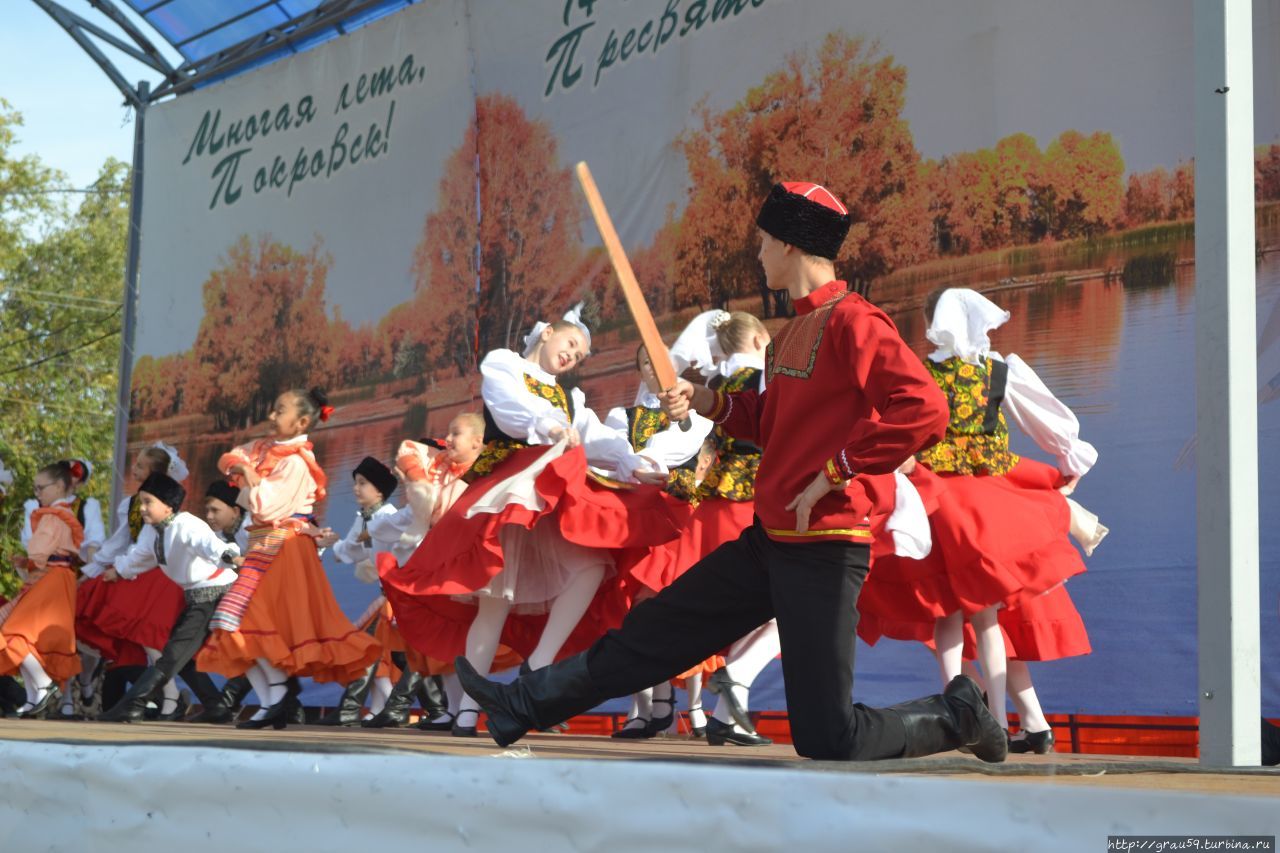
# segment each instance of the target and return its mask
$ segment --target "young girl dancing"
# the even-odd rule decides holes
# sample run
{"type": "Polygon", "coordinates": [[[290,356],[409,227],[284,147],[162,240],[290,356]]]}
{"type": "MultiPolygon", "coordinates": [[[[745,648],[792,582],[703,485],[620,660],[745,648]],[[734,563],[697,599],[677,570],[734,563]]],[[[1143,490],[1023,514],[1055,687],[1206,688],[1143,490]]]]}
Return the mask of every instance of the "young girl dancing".
{"type": "Polygon", "coordinates": [[[338,607],[318,556],[315,540],[306,532],[314,526],[314,505],[325,497],[326,478],[314,456],[306,431],[333,413],[322,390],[293,389],[279,395],[269,416],[275,436],[238,447],[219,459],[219,470],[238,479],[250,511],[249,547],[237,580],[222,598],[211,620],[212,635],[197,657],[198,669],[232,678],[246,673],[263,706],[253,717],[238,724],[241,728],[285,728],[292,709],[286,676],[308,676],[320,682],[348,683],[377,659],[379,651],[373,639],[356,629],[338,607]]]}
{"type": "MultiPolygon", "coordinates": [[[[934,618],[934,643],[944,680],[961,672],[966,620],[974,629],[978,659],[986,678],[989,708],[999,723],[1007,729],[1008,650],[1001,627],[1000,609],[1032,614],[1054,600],[1040,598],[1085,568],[1068,537],[1074,531],[1089,552],[1107,532],[1096,519],[1066,497],[1097,460],[1097,450],[1079,438],[1079,420],[1050,392],[1021,357],[993,352],[988,334],[1008,320],[1009,314],[972,289],[947,289],[933,293],[927,302],[928,338],[936,347],[925,364],[948,398],[952,412],[944,441],[919,454],[919,463],[941,479],[930,518],[934,549],[924,561],[888,559],[880,561],[860,605],[872,612],[872,622],[890,636],[909,640],[922,611],[934,618]],[[1019,457],[1009,450],[1006,416],[1056,459],[1056,467],[1019,457]]],[[[1031,635],[1024,631],[1018,658],[1036,659],[1031,635]]],[[[1025,701],[1030,677],[1019,665],[1017,692],[1025,701]]]]}
{"type": "Polygon", "coordinates": [[[60,693],[58,683],[75,676],[81,669],[74,636],[75,572],[84,531],[71,508],[71,471],[64,461],[43,467],[35,476],[33,483],[39,505],[31,515],[32,535],[28,543],[26,557],[18,562],[24,584],[14,599],[0,607],[0,676],[22,673],[27,700],[18,710],[18,716],[40,718],[56,706],[60,693]]]}
{"type": "MultiPolygon", "coordinates": [[[[625,436],[604,426],[588,407],[581,388],[565,391],[557,379],[579,366],[590,350],[590,334],[574,310],[556,323],[539,323],[526,338],[523,353],[495,349],[481,363],[486,445],[467,477],[473,484],[432,529],[406,565],[383,573],[383,585],[406,641],[431,658],[447,661],[462,653],[479,671],[488,672],[500,643],[513,648],[533,670],[551,664],[560,654],[582,649],[605,629],[598,615],[589,613],[599,587],[614,565],[608,549],[653,544],[674,538],[678,529],[656,487],[616,489],[587,474],[588,461],[623,482],[642,476],[665,483],[666,472],[633,452],[625,436]]],[[[476,736],[477,706],[469,697],[464,699],[452,732],[459,736],[476,736]]]]}

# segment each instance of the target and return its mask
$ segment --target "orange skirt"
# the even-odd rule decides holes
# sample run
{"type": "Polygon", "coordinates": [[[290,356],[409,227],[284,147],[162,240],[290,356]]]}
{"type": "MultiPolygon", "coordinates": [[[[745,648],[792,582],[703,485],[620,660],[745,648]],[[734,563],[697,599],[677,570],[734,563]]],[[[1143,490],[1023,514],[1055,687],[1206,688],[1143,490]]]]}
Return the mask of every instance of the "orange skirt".
{"type": "Polygon", "coordinates": [[[385,602],[378,614],[372,637],[381,649],[381,655],[375,677],[390,679],[393,683],[399,680],[401,671],[391,658],[394,652],[405,652],[404,642],[395,626],[390,604],[385,602]]]}
{"type": "Polygon", "coordinates": [[[81,665],[74,634],[76,583],[75,574],[66,566],[53,566],[45,576],[23,593],[9,616],[0,627],[0,675],[15,674],[28,654],[34,655],[49,676],[57,683],[79,674],[81,665]]]}
{"type": "Polygon", "coordinates": [[[255,593],[236,632],[215,630],[196,657],[199,670],[234,677],[244,674],[260,658],[293,676],[311,677],[318,682],[350,683],[379,658],[380,650],[374,638],[355,628],[338,607],[320,561],[312,537],[293,535],[285,541],[255,593]]]}

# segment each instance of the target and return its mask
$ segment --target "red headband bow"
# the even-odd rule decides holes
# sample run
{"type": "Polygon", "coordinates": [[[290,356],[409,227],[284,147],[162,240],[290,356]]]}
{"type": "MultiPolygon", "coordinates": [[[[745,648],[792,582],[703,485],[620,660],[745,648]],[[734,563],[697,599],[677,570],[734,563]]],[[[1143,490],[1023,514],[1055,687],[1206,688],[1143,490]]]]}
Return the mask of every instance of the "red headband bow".
{"type": "Polygon", "coordinates": [[[327,405],[321,407],[319,418],[321,422],[327,422],[335,410],[333,406],[327,405]]]}
{"type": "Polygon", "coordinates": [[[78,461],[73,461],[70,465],[70,472],[75,479],[82,481],[85,479],[86,475],[85,469],[82,463],[78,461]]]}

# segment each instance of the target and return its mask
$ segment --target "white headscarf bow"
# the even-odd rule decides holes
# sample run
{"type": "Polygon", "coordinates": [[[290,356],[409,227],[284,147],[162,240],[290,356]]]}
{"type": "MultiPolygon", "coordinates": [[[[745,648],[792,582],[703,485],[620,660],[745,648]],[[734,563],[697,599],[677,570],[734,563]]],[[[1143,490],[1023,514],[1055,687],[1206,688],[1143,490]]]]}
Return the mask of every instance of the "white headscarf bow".
{"type": "Polygon", "coordinates": [[[691,367],[697,369],[702,376],[709,377],[715,374],[715,362],[725,357],[715,331],[729,321],[730,314],[722,310],[713,310],[699,314],[686,326],[670,349],[671,356],[678,375],[691,367]]]}
{"type": "Polygon", "coordinates": [[[166,472],[169,477],[180,483],[186,480],[189,475],[188,467],[175,447],[163,441],[156,441],[150,446],[163,450],[168,456],[170,461],[166,472]]]}
{"type": "MultiPolygon", "coordinates": [[[[584,304],[580,301],[562,317],[563,321],[571,323],[581,330],[586,340],[588,354],[591,347],[591,335],[589,329],[581,319],[581,314],[584,304]]],[[[538,343],[542,332],[550,325],[544,321],[537,321],[524,339],[524,348],[522,352],[522,357],[527,358],[531,355],[538,343]]]]}
{"type": "Polygon", "coordinates": [[[968,288],[952,288],[943,292],[934,310],[931,323],[926,333],[927,339],[937,347],[929,356],[934,362],[941,362],[956,356],[968,363],[977,364],[988,355],[991,347],[988,333],[1009,321],[1010,313],[1000,308],[984,296],[968,288]]]}

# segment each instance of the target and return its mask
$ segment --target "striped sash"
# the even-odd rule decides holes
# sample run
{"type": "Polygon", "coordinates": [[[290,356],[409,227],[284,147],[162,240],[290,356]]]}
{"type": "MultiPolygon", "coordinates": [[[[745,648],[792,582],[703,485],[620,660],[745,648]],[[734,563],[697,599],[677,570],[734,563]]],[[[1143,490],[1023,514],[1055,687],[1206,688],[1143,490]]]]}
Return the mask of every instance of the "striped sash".
{"type": "Polygon", "coordinates": [[[249,550],[239,571],[237,579],[222,597],[210,622],[210,630],[238,631],[242,619],[263,578],[286,541],[295,536],[306,521],[305,517],[296,516],[283,522],[278,526],[249,527],[249,550]]]}

